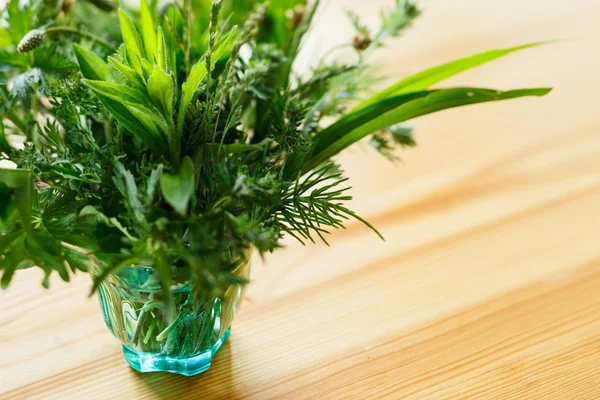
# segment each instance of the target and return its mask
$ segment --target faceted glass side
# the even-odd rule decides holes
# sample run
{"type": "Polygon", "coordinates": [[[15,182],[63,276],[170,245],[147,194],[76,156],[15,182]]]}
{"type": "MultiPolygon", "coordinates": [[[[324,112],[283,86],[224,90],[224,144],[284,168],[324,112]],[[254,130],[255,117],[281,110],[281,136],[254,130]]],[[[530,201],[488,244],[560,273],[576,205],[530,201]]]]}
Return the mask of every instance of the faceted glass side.
{"type": "MultiPolygon", "coordinates": [[[[244,293],[244,285],[234,284],[229,287],[222,298],[217,298],[204,302],[196,302],[191,294],[193,288],[184,285],[173,290],[175,315],[169,317],[163,300],[164,294],[155,276],[151,267],[137,267],[133,266],[121,269],[107,279],[100,285],[98,292],[102,313],[108,328],[122,343],[125,359],[131,367],[140,372],[169,372],[190,376],[203,372],[209,368],[214,355],[228,337],[231,324],[236,314],[244,293]]],[[[233,271],[236,276],[248,279],[250,270],[250,255],[233,271]]]]}

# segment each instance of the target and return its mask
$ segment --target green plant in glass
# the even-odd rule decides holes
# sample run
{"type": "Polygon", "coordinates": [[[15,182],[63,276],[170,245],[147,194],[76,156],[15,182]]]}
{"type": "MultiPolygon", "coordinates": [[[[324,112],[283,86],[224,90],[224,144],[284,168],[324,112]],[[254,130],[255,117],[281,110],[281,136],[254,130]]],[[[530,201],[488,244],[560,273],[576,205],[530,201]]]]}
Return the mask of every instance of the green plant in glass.
{"type": "Polygon", "coordinates": [[[107,325],[122,342],[126,360],[138,371],[167,371],[193,375],[207,369],[214,353],[226,338],[248,279],[250,254],[253,249],[262,254],[276,250],[286,234],[303,242],[321,240],[352,217],[375,229],[345,205],[350,198],[345,176],[332,159],[346,148],[366,138],[381,153],[392,158],[394,145],[414,146],[412,131],[403,123],[420,116],[464,105],[548,94],[549,88],[504,91],[469,87],[431,88],[444,79],[534,44],[482,53],[410,75],[374,95],[363,97],[373,81],[369,55],[409,27],[420,12],[412,0],[397,0],[394,7],[382,13],[382,27],[374,33],[350,12],[357,33],[347,41],[355,56],[351,62],[321,60],[308,74],[296,75],[293,68],[319,9],[319,1],[308,4],[304,0],[242,1],[176,1],[159,5],[141,0],[139,10],[118,9],[108,0],[31,2],[10,0],[0,23],[0,160],[17,168],[0,168],[0,264],[2,288],[7,288],[15,271],[38,266],[45,272],[44,287],[53,271],[66,281],[78,270],[91,273],[107,325]],[[94,27],[86,22],[93,11],[94,27]]]}

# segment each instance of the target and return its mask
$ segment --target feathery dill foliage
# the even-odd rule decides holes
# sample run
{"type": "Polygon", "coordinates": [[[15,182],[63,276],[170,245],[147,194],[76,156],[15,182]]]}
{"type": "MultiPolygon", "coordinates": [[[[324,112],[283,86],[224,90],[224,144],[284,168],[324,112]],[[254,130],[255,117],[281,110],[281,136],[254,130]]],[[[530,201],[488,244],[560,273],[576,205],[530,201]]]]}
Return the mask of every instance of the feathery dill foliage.
{"type": "Polygon", "coordinates": [[[18,169],[0,169],[0,267],[3,287],[7,287],[16,270],[38,266],[49,276],[54,270],[66,281],[74,270],[85,271],[92,259],[103,264],[103,272],[96,284],[122,266],[152,265],[165,289],[190,281],[199,299],[218,296],[234,281],[231,271],[252,247],[263,253],[277,249],[286,234],[303,242],[324,240],[331,229],[342,228],[349,218],[369,224],[344,205],[350,200],[346,178],[330,159],[346,148],[368,136],[378,150],[391,158],[394,145],[414,146],[412,131],[401,123],[420,116],[458,106],[548,93],[548,89],[529,89],[504,92],[475,88],[429,89],[433,85],[453,75],[531,45],[482,53],[415,74],[361,101],[373,81],[368,56],[410,26],[420,12],[412,0],[397,0],[394,7],[383,12],[380,30],[372,31],[355,14],[349,14],[358,33],[347,40],[354,61],[321,61],[307,78],[296,77],[293,66],[318,12],[319,1],[294,0],[265,2],[233,0],[173,1],[158,9],[142,0],[139,10],[114,9],[112,0],[80,2],[33,2],[10,0],[0,23],[0,122],[0,159],[14,162],[18,169]]]}

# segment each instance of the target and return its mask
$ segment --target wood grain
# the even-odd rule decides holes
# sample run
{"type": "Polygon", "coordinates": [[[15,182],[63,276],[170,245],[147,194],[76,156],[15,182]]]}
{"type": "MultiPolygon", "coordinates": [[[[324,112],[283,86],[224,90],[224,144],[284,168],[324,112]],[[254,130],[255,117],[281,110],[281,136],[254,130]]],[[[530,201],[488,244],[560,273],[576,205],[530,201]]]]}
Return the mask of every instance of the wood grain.
{"type": "MultiPolygon", "coordinates": [[[[449,84],[482,85],[501,88],[551,85],[557,87],[550,97],[479,106],[440,114],[417,121],[420,148],[400,153],[404,165],[392,165],[365,148],[347,151],[341,158],[354,184],[355,208],[380,228],[387,239],[384,243],[357,222],[331,237],[332,248],[320,245],[305,248],[290,241],[286,249],[267,258],[266,266],[257,259],[247,300],[234,326],[232,337],[217,356],[211,370],[195,379],[161,374],[141,375],[129,369],[122,359],[119,345],[104,326],[96,298],[88,299],[89,277],[79,276],[69,285],[54,280],[51,291],[42,291],[38,271],[23,271],[9,290],[0,294],[0,399],[121,399],[125,398],[256,399],[454,399],[600,399],[600,289],[600,77],[600,4],[595,0],[453,0],[422,1],[427,12],[414,29],[379,56],[383,72],[394,77],[481,50],[558,37],[568,40],[519,54],[452,79],[449,84]]],[[[325,6],[319,25],[305,51],[307,60],[323,54],[349,31],[342,14],[343,7],[355,8],[372,23],[378,8],[392,1],[330,0],[325,6]]]]}

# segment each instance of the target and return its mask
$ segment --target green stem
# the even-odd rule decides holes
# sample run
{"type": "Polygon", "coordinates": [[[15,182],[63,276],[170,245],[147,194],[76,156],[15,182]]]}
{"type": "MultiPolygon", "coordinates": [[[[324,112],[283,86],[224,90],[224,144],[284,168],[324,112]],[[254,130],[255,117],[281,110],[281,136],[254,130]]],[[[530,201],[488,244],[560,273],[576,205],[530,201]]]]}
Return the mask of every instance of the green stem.
{"type": "Polygon", "coordinates": [[[108,143],[112,142],[112,141],[114,135],[113,126],[113,120],[114,120],[112,116],[104,110],[103,109],[102,113],[105,119],[104,126],[104,131],[107,142],[108,143]]]}
{"type": "Polygon", "coordinates": [[[81,36],[83,36],[93,40],[102,45],[113,52],[117,50],[113,45],[104,39],[92,33],[75,28],[71,27],[57,26],[55,27],[50,27],[45,30],[46,33],[61,32],[75,33],[81,36]]]}

